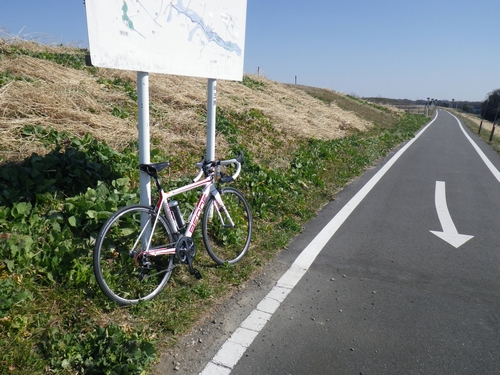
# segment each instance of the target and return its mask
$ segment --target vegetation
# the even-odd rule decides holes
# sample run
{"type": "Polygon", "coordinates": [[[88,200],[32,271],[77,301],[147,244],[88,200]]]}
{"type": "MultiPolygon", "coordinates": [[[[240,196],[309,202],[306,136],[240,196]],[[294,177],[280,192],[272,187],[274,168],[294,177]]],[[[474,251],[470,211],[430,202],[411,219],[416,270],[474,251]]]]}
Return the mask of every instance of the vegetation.
{"type": "Polygon", "coordinates": [[[488,94],[488,99],[483,102],[481,106],[481,113],[486,120],[494,122],[500,119],[498,113],[500,106],[500,89],[497,89],[488,94]]]}
{"type": "Polygon", "coordinates": [[[463,124],[467,126],[471,130],[486,142],[496,151],[500,153],[500,132],[498,128],[498,124],[493,128],[493,123],[487,120],[483,120],[480,115],[474,115],[466,113],[459,111],[454,111],[454,114],[459,117],[463,124]]]}
{"type": "Polygon", "coordinates": [[[380,104],[370,101],[360,99],[351,95],[345,95],[337,93],[331,90],[321,89],[307,86],[295,85],[306,92],[310,95],[319,99],[328,105],[335,104],[345,112],[353,111],[360,117],[376,124],[385,126],[392,125],[397,121],[397,117],[394,116],[394,106],[390,105],[380,104]]]}
{"type": "MultiPolygon", "coordinates": [[[[356,125],[352,114],[346,114],[343,121],[332,120],[328,133],[322,137],[305,126],[319,127],[317,113],[338,118],[342,113],[340,106],[259,77],[246,77],[242,83],[230,83],[235,91],[223,91],[217,112],[218,144],[229,157],[242,149],[247,163],[236,185],[248,198],[254,217],[254,235],[249,253],[239,265],[216,267],[200,247],[196,262],[204,277],[199,281],[189,275],[185,268],[176,268],[164,291],[154,301],[122,309],[106,299],[98,289],[93,274],[91,257],[96,236],[105,218],[119,207],[138,202],[137,144],[132,136],[127,140],[129,121],[133,121],[134,82],[122,73],[84,67],[72,62],[75,55],[83,58],[81,51],[47,50],[0,44],[0,93],[14,95],[12,87],[29,90],[50,88],[50,80],[27,70],[18,71],[6,60],[16,59],[16,67],[26,62],[32,65],[41,59],[65,68],[64,75],[78,74],[80,88],[84,79],[88,84],[79,95],[94,99],[80,99],[79,116],[64,118],[54,104],[45,112],[28,101],[12,110],[15,97],[0,120],[14,143],[31,152],[22,158],[5,148],[0,173],[0,374],[92,373],[113,374],[146,374],[159,355],[192,325],[213,303],[250,279],[255,271],[282,250],[324,203],[334,198],[336,192],[380,158],[412,136],[428,120],[424,117],[390,111],[339,95],[339,101],[361,111],[356,125]],[[292,114],[306,99],[311,112],[302,129],[287,129],[272,110],[264,110],[256,101],[249,103],[254,93],[284,104],[292,114]],[[100,114],[121,127],[121,140],[108,128],[99,134],[96,116],[100,114]],[[80,131],[75,118],[87,125],[88,132],[80,131]],[[90,91],[94,82],[99,91],[90,91]],[[65,125],[69,120],[74,128],[65,125]]],[[[152,161],[170,160],[175,164],[165,173],[166,185],[172,187],[186,182],[193,174],[193,165],[202,150],[193,146],[198,140],[194,128],[179,128],[173,117],[164,117],[166,112],[175,111],[181,118],[187,109],[202,124],[206,111],[191,97],[180,99],[167,92],[156,94],[160,87],[152,87],[152,122],[158,124],[153,132],[152,161]],[[162,133],[186,135],[164,141],[162,133]],[[164,147],[165,141],[176,147],[164,147]]],[[[188,193],[181,205],[192,202],[195,196],[188,193]]],[[[65,82],[61,80],[56,83],[63,91],[65,82]]],[[[197,236],[197,246],[203,247],[197,236]]]]}

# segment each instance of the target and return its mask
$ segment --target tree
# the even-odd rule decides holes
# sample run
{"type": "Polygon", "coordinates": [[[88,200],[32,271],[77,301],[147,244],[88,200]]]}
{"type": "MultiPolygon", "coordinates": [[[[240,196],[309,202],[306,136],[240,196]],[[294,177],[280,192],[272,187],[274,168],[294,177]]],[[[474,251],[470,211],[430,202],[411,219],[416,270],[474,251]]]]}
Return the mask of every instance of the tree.
{"type": "Polygon", "coordinates": [[[464,112],[468,113],[472,113],[473,111],[473,106],[469,104],[463,104],[462,109],[464,112]]]}
{"type": "Polygon", "coordinates": [[[495,117],[498,121],[497,113],[500,103],[500,89],[496,89],[488,95],[488,99],[483,102],[481,108],[481,113],[484,114],[484,119],[491,121],[495,121],[495,117]]]}

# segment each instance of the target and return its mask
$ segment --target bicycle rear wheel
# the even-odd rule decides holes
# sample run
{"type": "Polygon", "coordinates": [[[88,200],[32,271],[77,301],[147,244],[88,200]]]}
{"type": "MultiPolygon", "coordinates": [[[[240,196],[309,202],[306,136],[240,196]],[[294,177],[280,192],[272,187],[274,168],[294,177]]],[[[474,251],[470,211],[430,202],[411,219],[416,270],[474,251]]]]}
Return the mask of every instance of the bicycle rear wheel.
{"type": "Polygon", "coordinates": [[[173,255],[168,255],[149,257],[143,255],[150,237],[151,239],[148,249],[172,247],[168,244],[174,242],[172,232],[166,219],[151,207],[138,205],[132,205],[120,209],[109,218],[103,226],[97,238],[93,255],[94,273],[98,284],[105,295],[110,299],[121,305],[127,305],[151,299],[157,295],[169,280],[172,271],[173,255]],[[152,236],[148,237],[152,230],[152,236]]]}
{"type": "Polygon", "coordinates": [[[236,188],[226,187],[220,190],[221,197],[225,207],[234,224],[234,227],[229,221],[225,213],[220,211],[214,196],[210,196],[205,207],[202,222],[202,233],[203,241],[207,251],[213,260],[218,264],[223,264],[225,263],[234,264],[240,261],[247,251],[250,243],[252,230],[252,218],[250,208],[245,198],[236,188]]]}

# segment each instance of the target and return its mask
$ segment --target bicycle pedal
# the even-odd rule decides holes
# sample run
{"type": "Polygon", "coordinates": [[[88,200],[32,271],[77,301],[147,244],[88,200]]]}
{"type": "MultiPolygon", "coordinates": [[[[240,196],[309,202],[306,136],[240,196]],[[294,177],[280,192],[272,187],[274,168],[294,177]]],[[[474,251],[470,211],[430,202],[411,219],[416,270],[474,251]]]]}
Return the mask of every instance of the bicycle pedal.
{"type": "Polygon", "coordinates": [[[197,280],[203,279],[202,278],[202,274],[200,273],[201,272],[195,269],[193,272],[193,274],[197,280]]]}

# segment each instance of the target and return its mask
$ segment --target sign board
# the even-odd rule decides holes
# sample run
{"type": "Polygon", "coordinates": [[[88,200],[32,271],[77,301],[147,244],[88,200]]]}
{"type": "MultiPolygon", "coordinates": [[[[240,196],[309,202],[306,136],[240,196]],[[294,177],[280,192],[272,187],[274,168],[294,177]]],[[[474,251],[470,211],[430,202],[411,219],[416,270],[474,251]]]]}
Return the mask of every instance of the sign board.
{"type": "Polygon", "coordinates": [[[191,76],[215,79],[242,80],[243,74],[245,32],[246,22],[246,0],[86,0],[87,21],[91,61],[94,66],[144,72],[191,76]]]}

